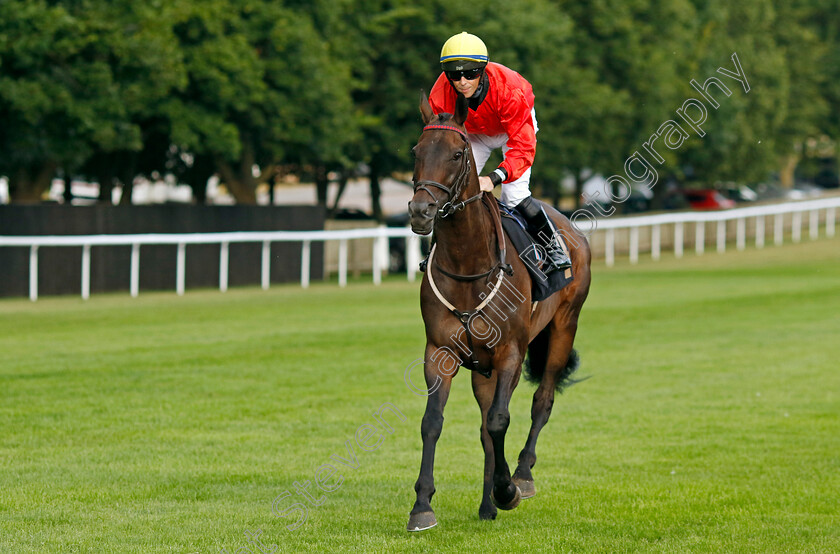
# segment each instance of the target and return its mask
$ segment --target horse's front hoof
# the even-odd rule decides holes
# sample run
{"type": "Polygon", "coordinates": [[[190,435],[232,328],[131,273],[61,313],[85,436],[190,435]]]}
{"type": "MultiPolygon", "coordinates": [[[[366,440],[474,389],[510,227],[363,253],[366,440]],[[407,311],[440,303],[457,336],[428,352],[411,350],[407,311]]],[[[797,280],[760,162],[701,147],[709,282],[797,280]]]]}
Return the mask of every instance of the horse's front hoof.
{"type": "Polygon", "coordinates": [[[536,492],[534,481],[532,480],[521,479],[514,477],[512,480],[515,485],[520,489],[522,500],[527,499],[535,496],[536,492]]]}
{"type": "Polygon", "coordinates": [[[494,493],[491,491],[491,499],[498,508],[502,510],[511,510],[517,507],[522,499],[522,495],[519,487],[514,485],[515,487],[515,495],[509,502],[505,503],[500,503],[495,497],[494,493]]]}
{"type": "Polygon", "coordinates": [[[497,515],[497,509],[492,503],[488,502],[487,502],[486,506],[483,502],[479,509],[479,516],[480,520],[488,521],[496,519],[497,515]]]}
{"type": "Polygon", "coordinates": [[[437,521],[433,512],[431,510],[426,512],[422,512],[415,514],[411,514],[407,527],[408,532],[422,531],[433,527],[437,525],[437,521]]]}

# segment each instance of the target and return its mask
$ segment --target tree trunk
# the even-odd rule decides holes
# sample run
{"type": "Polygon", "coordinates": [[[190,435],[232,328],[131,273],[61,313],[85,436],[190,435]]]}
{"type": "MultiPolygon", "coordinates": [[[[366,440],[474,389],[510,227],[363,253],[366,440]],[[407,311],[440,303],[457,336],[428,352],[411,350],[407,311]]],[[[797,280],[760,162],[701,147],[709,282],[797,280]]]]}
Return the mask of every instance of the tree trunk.
{"type": "Polygon", "coordinates": [[[796,154],[790,154],[783,158],[783,164],[780,170],[779,178],[781,186],[787,188],[792,188],[795,183],[795,178],[794,176],[795,170],[800,160],[800,156],[796,154]]]}
{"type": "Polygon", "coordinates": [[[65,185],[63,195],[63,200],[65,204],[70,205],[72,204],[73,197],[72,188],[72,178],[64,178],[65,185]]]}
{"type": "Polygon", "coordinates": [[[584,183],[580,175],[580,171],[574,171],[574,195],[575,193],[574,204],[575,210],[581,208],[581,203],[583,191],[583,185],[584,183]]]}
{"type": "Polygon", "coordinates": [[[380,177],[378,165],[375,161],[371,164],[370,171],[370,190],[371,200],[372,216],[376,221],[380,222],[384,221],[381,204],[381,194],[380,177]]]}
{"type": "Polygon", "coordinates": [[[186,170],[182,177],[186,183],[190,186],[196,204],[203,205],[207,204],[207,183],[216,171],[216,166],[211,156],[202,154],[203,155],[196,155],[193,161],[193,165],[186,170]]]}
{"type": "Polygon", "coordinates": [[[667,176],[651,188],[653,195],[650,205],[650,209],[654,211],[660,211],[664,209],[665,199],[669,192],[669,182],[675,181],[671,176],[667,176]]]}
{"type": "Polygon", "coordinates": [[[99,193],[97,202],[101,204],[112,204],[114,184],[115,177],[111,171],[102,169],[96,177],[99,184],[99,193]]]}
{"type": "Polygon", "coordinates": [[[9,185],[10,201],[13,203],[36,203],[41,202],[43,193],[48,190],[57,169],[57,164],[54,162],[46,162],[39,166],[20,167],[9,176],[9,185]]]}
{"type": "Polygon", "coordinates": [[[559,183],[553,183],[553,186],[550,187],[550,191],[551,201],[554,208],[560,210],[561,192],[559,183]]]}
{"type": "Polygon", "coordinates": [[[255,195],[256,183],[252,175],[242,175],[242,173],[234,170],[232,166],[226,162],[220,162],[218,167],[222,180],[238,204],[256,204],[256,193],[255,195]]]}
{"type": "Polygon", "coordinates": [[[244,147],[242,157],[239,161],[239,165],[235,167],[226,160],[219,158],[217,164],[222,180],[229,190],[238,204],[256,204],[256,189],[258,182],[253,173],[253,156],[250,152],[250,149],[244,147]]]}
{"type": "Polygon", "coordinates": [[[315,166],[315,178],[317,201],[318,206],[326,208],[327,202],[329,181],[326,166],[320,163],[315,166]]]}
{"type": "Polygon", "coordinates": [[[120,198],[119,205],[123,206],[132,205],[133,185],[133,179],[123,183],[122,193],[120,198]]]}
{"type": "Polygon", "coordinates": [[[340,178],[338,190],[332,206],[327,213],[327,219],[334,217],[335,213],[337,212],[340,200],[346,188],[349,178],[347,172],[342,172],[340,178]]]}

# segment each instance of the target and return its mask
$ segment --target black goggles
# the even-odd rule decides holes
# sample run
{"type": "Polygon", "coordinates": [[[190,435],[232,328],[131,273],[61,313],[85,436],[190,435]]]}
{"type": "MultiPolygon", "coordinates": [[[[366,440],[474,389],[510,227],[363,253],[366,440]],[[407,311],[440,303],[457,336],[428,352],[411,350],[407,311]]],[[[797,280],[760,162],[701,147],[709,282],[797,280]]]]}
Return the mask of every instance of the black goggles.
{"type": "Polygon", "coordinates": [[[483,68],[477,68],[473,69],[459,71],[446,71],[445,73],[448,79],[454,81],[460,81],[462,77],[466,78],[468,80],[473,80],[477,78],[482,74],[483,68]]]}

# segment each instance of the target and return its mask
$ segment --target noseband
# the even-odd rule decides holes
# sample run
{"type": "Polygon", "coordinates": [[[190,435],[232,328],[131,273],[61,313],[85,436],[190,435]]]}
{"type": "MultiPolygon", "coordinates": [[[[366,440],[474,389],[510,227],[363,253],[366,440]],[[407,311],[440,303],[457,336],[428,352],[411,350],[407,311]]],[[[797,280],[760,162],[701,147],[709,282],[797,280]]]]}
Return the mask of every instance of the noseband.
{"type": "Polygon", "coordinates": [[[433,198],[432,204],[438,206],[437,215],[441,218],[445,218],[453,214],[457,211],[463,210],[466,205],[481,198],[482,192],[464,201],[457,201],[469,177],[471,165],[470,146],[467,134],[457,127],[448,125],[432,124],[424,127],[423,132],[430,130],[446,130],[458,133],[464,141],[465,145],[462,154],[462,163],[458,173],[453,181],[453,185],[449,187],[436,181],[414,179],[414,193],[423,190],[433,198]],[[437,197],[428,187],[435,187],[445,192],[448,196],[447,202],[441,206],[437,197]]]}

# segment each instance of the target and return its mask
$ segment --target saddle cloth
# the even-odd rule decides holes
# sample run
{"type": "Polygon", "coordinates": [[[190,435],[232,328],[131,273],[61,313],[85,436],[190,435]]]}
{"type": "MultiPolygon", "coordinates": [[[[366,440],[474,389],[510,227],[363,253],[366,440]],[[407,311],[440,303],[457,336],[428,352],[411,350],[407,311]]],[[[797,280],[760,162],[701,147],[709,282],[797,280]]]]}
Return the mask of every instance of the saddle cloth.
{"type": "MultiPolygon", "coordinates": [[[[522,217],[515,210],[511,210],[497,200],[499,207],[502,225],[521,260],[525,263],[531,277],[532,287],[532,302],[543,300],[555,292],[561,290],[573,280],[573,273],[571,268],[560,271],[552,271],[547,275],[539,268],[546,262],[544,248],[541,244],[534,240],[527,230],[527,225],[522,217]]],[[[556,239],[562,242],[562,237],[557,233],[556,239]]],[[[567,246],[563,242],[562,247],[568,252],[567,246]]]]}

